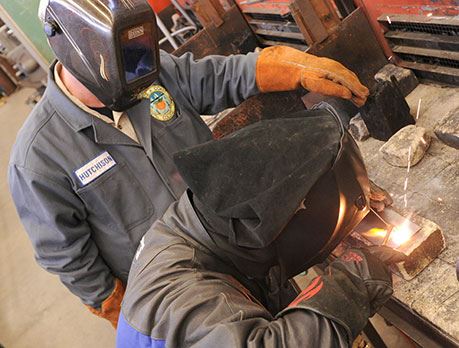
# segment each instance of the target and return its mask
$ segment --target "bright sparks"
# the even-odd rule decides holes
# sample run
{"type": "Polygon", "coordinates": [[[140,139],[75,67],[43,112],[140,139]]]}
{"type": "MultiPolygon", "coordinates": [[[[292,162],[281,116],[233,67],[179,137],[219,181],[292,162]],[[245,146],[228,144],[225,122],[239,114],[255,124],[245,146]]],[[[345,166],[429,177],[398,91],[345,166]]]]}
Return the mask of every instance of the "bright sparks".
{"type": "Polygon", "coordinates": [[[367,231],[362,233],[362,236],[366,237],[369,241],[376,245],[386,245],[393,248],[397,248],[408,241],[412,237],[413,233],[411,226],[410,217],[408,217],[398,226],[393,226],[389,236],[387,236],[388,232],[385,228],[376,227],[372,228],[367,231]]]}
{"type": "Polygon", "coordinates": [[[421,104],[422,99],[420,98],[418,102],[416,116],[416,120],[418,120],[420,112],[421,104]]]}
{"type": "Polygon", "coordinates": [[[407,218],[404,223],[403,223],[399,226],[394,227],[389,238],[393,245],[396,245],[397,247],[401,245],[410,239],[411,234],[410,233],[409,226],[408,228],[409,221],[407,218]]]}

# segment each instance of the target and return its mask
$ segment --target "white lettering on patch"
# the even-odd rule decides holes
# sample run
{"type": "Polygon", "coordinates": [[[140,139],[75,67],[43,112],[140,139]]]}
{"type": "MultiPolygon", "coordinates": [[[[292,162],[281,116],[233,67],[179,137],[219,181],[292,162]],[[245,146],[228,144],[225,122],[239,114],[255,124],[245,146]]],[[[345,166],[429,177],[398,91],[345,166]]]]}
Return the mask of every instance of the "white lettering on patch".
{"type": "Polygon", "coordinates": [[[83,186],[88,184],[112,168],[117,164],[111,155],[106,151],[79,169],[75,170],[75,174],[83,186]]]}
{"type": "Polygon", "coordinates": [[[143,24],[142,26],[136,27],[128,31],[128,39],[131,40],[141,36],[145,34],[145,32],[143,24]]]}

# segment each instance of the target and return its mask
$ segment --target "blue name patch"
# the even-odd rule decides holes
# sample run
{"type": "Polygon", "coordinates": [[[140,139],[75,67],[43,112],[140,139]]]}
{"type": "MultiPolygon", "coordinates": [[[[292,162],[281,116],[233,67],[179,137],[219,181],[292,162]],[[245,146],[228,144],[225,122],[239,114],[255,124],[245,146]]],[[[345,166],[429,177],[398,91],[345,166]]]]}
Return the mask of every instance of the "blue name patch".
{"type": "Polygon", "coordinates": [[[96,179],[109,170],[117,164],[111,155],[106,151],[82,167],[78,169],[74,172],[77,177],[83,186],[88,184],[96,179]]]}

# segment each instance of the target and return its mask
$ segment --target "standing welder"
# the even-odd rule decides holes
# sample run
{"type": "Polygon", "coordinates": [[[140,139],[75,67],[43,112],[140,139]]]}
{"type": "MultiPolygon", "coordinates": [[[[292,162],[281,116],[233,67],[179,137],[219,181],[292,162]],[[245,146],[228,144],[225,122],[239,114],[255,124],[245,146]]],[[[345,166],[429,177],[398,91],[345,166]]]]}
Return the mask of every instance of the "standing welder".
{"type": "Polygon", "coordinates": [[[368,91],[351,72],[338,63],[328,59],[315,57],[286,47],[268,48],[261,53],[226,57],[215,56],[196,61],[191,54],[175,57],[159,50],[154,13],[145,0],[41,0],[40,15],[50,45],[58,60],[51,65],[47,89],[41,101],[32,112],[19,134],[11,156],[9,171],[9,185],[20,217],[32,241],[39,264],[47,270],[58,275],[63,283],[96,314],[108,319],[115,325],[131,262],[139,242],[146,231],[184,191],[186,186],[171,159],[173,153],[183,148],[209,140],[212,136],[199,114],[214,114],[260,92],[295,89],[302,86],[311,90],[350,99],[359,106],[365,102],[368,91]]]}

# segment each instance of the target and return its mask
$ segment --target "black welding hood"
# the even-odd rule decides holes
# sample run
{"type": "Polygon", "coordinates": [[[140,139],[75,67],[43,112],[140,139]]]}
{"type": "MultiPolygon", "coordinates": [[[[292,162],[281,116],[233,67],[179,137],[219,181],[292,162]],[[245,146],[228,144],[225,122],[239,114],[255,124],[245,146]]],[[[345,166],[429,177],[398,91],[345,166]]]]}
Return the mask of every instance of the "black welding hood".
{"type": "Polygon", "coordinates": [[[212,141],[181,151],[174,156],[175,162],[182,176],[192,192],[194,205],[209,234],[218,246],[244,274],[253,277],[264,277],[271,266],[280,265],[285,280],[324,260],[337,245],[368,214],[369,183],[364,164],[357,146],[334,112],[326,109],[296,112],[288,118],[260,121],[219,140],[212,141]]]}
{"type": "Polygon", "coordinates": [[[146,0],[42,0],[39,9],[39,16],[43,23],[45,32],[49,43],[57,58],[65,67],[103,103],[112,110],[123,111],[136,103],[141,92],[147,88],[157,80],[159,75],[159,52],[155,14],[146,0]]]}

